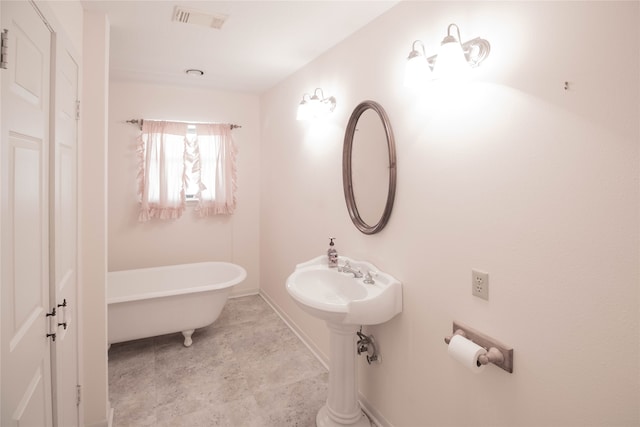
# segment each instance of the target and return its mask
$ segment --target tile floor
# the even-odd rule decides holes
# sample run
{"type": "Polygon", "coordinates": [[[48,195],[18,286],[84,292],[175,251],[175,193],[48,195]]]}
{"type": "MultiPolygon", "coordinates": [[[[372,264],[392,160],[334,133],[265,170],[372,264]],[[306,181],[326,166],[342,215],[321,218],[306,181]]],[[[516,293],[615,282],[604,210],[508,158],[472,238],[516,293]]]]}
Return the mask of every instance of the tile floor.
{"type": "Polygon", "coordinates": [[[189,348],[182,346],[183,338],[180,333],[111,345],[109,353],[109,389],[111,404],[115,409],[114,427],[136,426],[207,427],[211,426],[284,427],[290,426],[307,427],[315,426],[315,415],[326,399],[328,374],[325,368],[298,339],[264,300],[258,295],[228,300],[219,318],[213,325],[196,331],[193,336],[193,345],[189,348]]]}

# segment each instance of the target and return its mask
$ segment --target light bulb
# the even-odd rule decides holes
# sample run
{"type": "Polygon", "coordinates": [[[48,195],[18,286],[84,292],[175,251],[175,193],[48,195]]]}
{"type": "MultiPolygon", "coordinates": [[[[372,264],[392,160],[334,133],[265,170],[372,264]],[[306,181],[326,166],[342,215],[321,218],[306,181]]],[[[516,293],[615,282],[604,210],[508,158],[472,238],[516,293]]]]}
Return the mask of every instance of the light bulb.
{"type": "Polygon", "coordinates": [[[429,79],[431,72],[424,50],[424,46],[421,41],[417,40],[413,42],[412,50],[407,59],[405,67],[405,71],[404,86],[410,88],[419,88],[424,86],[429,79]],[[417,48],[418,43],[422,51],[421,53],[417,48]]]}
{"type": "MultiPolygon", "coordinates": [[[[449,34],[442,41],[439,52],[436,59],[434,69],[434,78],[458,78],[463,76],[469,72],[470,68],[459,40],[449,34]]],[[[449,29],[456,24],[452,24],[449,29]]]]}
{"type": "Polygon", "coordinates": [[[307,120],[311,118],[310,111],[308,104],[308,102],[303,99],[299,105],[298,107],[296,119],[300,121],[303,120],[307,120]]]}
{"type": "Polygon", "coordinates": [[[404,86],[410,88],[419,88],[424,86],[429,79],[431,72],[429,65],[426,59],[422,54],[408,59],[406,64],[404,86]]]}

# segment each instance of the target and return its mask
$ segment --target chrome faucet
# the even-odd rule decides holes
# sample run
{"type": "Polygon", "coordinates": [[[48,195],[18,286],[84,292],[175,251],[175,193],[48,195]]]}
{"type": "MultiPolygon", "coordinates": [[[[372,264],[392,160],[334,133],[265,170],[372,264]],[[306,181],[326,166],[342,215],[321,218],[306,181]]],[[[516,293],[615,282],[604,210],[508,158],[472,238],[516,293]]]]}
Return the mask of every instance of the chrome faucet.
{"type": "Polygon", "coordinates": [[[349,261],[345,261],[345,262],[344,266],[338,266],[338,271],[341,272],[348,273],[352,273],[354,278],[362,278],[363,274],[359,268],[357,269],[353,269],[350,264],[349,261]]]}

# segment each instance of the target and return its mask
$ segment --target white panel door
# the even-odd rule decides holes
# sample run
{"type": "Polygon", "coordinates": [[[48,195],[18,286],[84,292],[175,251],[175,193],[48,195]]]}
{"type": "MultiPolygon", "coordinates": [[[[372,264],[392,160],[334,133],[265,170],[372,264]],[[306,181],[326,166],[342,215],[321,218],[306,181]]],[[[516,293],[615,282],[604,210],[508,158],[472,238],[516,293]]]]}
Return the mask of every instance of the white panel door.
{"type": "Polygon", "coordinates": [[[78,305],[77,272],[77,112],[79,66],[66,48],[59,43],[56,50],[55,94],[55,140],[52,146],[52,178],[51,193],[53,219],[51,224],[52,228],[51,263],[51,283],[54,284],[52,303],[56,305],[58,312],[56,340],[53,345],[54,416],[55,424],[61,427],[73,427],[79,425],[79,417],[77,397],[77,387],[79,383],[78,360],[78,340],[77,309],[78,305]]]}
{"type": "Polygon", "coordinates": [[[8,69],[0,70],[2,92],[0,170],[1,199],[0,206],[0,270],[1,274],[0,299],[1,426],[31,426],[46,427],[52,424],[50,347],[51,339],[44,336],[53,330],[55,318],[45,316],[49,311],[49,213],[48,184],[50,48],[51,33],[30,2],[0,1],[2,29],[8,29],[8,69]]]}

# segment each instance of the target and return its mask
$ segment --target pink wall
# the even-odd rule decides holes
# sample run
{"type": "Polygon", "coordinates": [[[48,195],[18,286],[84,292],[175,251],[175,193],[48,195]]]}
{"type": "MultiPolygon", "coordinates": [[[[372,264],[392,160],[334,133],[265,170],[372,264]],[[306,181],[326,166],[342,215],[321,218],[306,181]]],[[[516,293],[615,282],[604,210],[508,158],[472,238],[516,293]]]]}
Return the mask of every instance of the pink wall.
{"type": "Polygon", "coordinates": [[[361,361],[360,392],[383,425],[406,426],[466,425],[531,426],[638,425],[639,421],[639,203],[639,3],[633,2],[404,2],[261,96],[261,290],[326,359],[329,337],[325,325],[299,310],[285,292],[284,283],[296,264],[326,252],[329,236],[335,237],[339,253],[369,261],[403,281],[404,312],[387,324],[365,329],[377,339],[384,363],[372,367],[361,361]],[[364,236],[351,223],[344,203],[341,169],[342,140],[351,110],[364,99],[376,100],[385,107],[397,138],[398,188],[395,207],[387,228],[377,235],[364,236]],[[491,42],[491,56],[460,91],[436,85],[421,93],[403,88],[404,63],[414,39],[422,39],[432,53],[453,21],[460,26],[464,41],[480,35],[491,42]],[[515,347],[515,371],[512,375],[491,366],[477,377],[449,358],[443,339],[456,319],[515,347]],[[322,122],[296,122],[296,107],[303,94],[318,87],[337,99],[336,113],[322,122]],[[490,301],[471,296],[471,268],[490,272],[490,301]]]}
{"type": "Polygon", "coordinates": [[[242,265],[249,275],[244,282],[234,288],[233,295],[258,291],[259,221],[259,105],[257,96],[225,92],[195,87],[181,87],[165,85],[112,81],[110,85],[109,144],[109,242],[108,265],[109,271],[204,261],[228,261],[242,265]],[[225,122],[240,124],[243,128],[232,131],[238,150],[238,207],[234,215],[203,218],[196,217],[191,205],[179,220],[137,223],[138,207],[136,189],[137,160],[135,150],[138,127],[124,122],[133,118],[143,118],[190,121],[225,122]]]}

